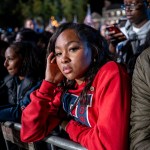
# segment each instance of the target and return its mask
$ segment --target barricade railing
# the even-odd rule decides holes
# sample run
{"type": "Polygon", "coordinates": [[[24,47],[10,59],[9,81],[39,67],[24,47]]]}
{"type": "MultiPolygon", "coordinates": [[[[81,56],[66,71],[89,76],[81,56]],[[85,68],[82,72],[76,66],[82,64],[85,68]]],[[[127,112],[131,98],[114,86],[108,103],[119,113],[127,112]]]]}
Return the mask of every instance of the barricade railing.
{"type": "MultiPolygon", "coordinates": [[[[15,144],[22,148],[29,150],[36,150],[35,148],[35,144],[31,142],[32,143],[25,143],[20,140],[20,134],[21,124],[8,121],[4,123],[1,123],[1,127],[4,138],[6,142],[6,144],[7,150],[9,150],[9,146],[7,145],[7,141],[10,141],[15,144]]],[[[51,148],[52,150],[56,148],[54,147],[58,147],[66,150],[85,150],[87,149],[83,147],[79,144],[67,139],[57,136],[53,135],[49,135],[49,136],[42,140],[43,141],[47,143],[51,144],[51,148]]]]}

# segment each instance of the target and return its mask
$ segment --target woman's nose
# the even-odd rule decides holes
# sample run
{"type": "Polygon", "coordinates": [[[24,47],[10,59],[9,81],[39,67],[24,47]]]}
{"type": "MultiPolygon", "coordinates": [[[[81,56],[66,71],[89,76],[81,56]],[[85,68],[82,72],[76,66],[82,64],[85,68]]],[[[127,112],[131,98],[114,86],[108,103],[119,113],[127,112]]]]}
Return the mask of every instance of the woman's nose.
{"type": "Polygon", "coordinates": [[[7,67],[8,65],[7,60],[5,60],[4,63],[4,67],[7,67]]]}
{"type": "Polygon", "coordinates": [[[70,60],[69,55],[68,57],[68,53],[67,55],[66,53],[62,55],[61,62],[64,63],[68,63],[70,60]]]}

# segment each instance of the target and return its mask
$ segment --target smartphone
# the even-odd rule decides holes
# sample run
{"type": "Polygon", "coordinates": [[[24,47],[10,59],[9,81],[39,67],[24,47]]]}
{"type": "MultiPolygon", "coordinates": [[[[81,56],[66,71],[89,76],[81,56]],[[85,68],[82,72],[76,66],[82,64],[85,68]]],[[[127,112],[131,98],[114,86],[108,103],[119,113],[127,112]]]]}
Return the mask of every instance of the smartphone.
{"type": "Polygon", "coordinates": [[[110,32],[114,31],[116,33],[120,33],[122,31],[115,25],[111,25],[106,27],[106,31],[110,32]]]}
{"type": "Polygon", "coordinates": [[[115,33],[110,33],[109,37],[110,35],[111,39],[110,40],[112,44],[116,45],[120,42],[126,40],[126,36],[124,34],[119,28],[116,24],[113,25],[107,26],[106,29],[106,34],[109,34],[109,32],[113,32],[112,31],[115,33]],[[120,35],[114,36],[114,35],[118,33],[122,33],[124,35],[120,35]]]}

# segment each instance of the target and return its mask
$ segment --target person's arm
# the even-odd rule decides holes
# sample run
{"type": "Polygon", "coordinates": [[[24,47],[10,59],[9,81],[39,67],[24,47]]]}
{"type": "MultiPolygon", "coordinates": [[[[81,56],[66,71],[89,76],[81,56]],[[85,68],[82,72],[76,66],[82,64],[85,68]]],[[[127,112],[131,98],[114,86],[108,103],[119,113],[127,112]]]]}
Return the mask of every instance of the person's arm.
{"type": "Polygon", "coordinates": [[[121,42],[117,42],[115,41],[118,41],[114,38],[112,38],[112,41],[116,42],[117,43],[115,45],[113,42],[112,43],[110,39],[109,41],[108,39],[109,51],[114,59],[115,60],[120,63],[125,63],[126,61],[126,54],[129,49],[131,49],[130,42],[129,40],[125,40],[121,42]]]}
{"type": "Polygon", "coordinates": [[[128,78],[124,75],[119,72],[114,73],[114,75],[111,71],[105,70],[107,71],[103,72],[101,78],[98,79],[96,89],[97,93],[95,93],[96,97],[97,105],[98,109],[97,109],[99,116],[98,114],[97,123],[92,127],[87,127],[73,120],[70,121],[66,126],[66,131],[69,135],[72,140],[79,143],[83,146],[90,150],[105,150],[103,149],[112,150],[125,150],[129,149],[128,139],[129,129],[129,125],[130,103],[130,86],[128,78]]]}
{"type": "Polygon", "coordinates": [[[28,104],[29,104],[31,100],[30,99],[30,94],[34,91],[39,88],[42,82],[43,81],[38,81],[30,90],[26,92],[25,96],[21,99],[20,98],[19,104],[19,108],[23,111],[28,104]]]}
{"type": "Polygon", "coordinates": [[[19,122],[21,114],[21,111],[19,105],[17,105],[13,104],[15,105],[10,104],[6,105],[0,106],[0,122],[11,121],[15,122],[19,122]]]}
{"type": "Polygon", "coordinates": [[[30,102],[30,98],[29,97],[31,92],[32,92],[40,86],[41,82],[38,82],[37,84],[28,91],[22,99],[20,99],[19,104],[9,104],[1,106],[0,107],[0,121],[3,122],[8,121],[19,122],[21,121],[21,117],[22,111],[30,102]]]}
{"type": "Polygon", "coordinates": [[[57,86],[64,78],[63,74],[62,74],[57,65],[56,60],[54,53],[51,52],[47,58],[47,64],[45,76],[45,79],[39,89],[33,92],[30,97],[31,101],[31,102],[24,110],[22,116],[22,123],[21,136],[21,140],[24,142],[32,142],[40,140],[47,136],[61,121],[62,115],[64,115],[64,113],[60,113],[61,96],[62,90],[57,86]]]}
{"type": "Polygon", "coordinates": [[[22,121],[21,136],[21,140],[24,142],[32,142],[40,140],[44,138],[59,124],[61,120],[60,118],[61,118],[58,114],[58,112],[60,108],[60,98],[61,92],[57,86],[51,83],[44,80],[40,88],[32,93],[31,94],[30,96],[31,100],[30,104],[23,110],[22,117],[22,121]]]}
{"type": "Polygon", "coordinates": [[[131,113],[131,128],[130,135],[131,141],[130,148],[133,150],[142,150],[149,149],[150,147],[150,55],[148,54],[150,49],[146,50],[138,57],[136,63],[133,75],[132,86],[132,94],[131,113]]]}

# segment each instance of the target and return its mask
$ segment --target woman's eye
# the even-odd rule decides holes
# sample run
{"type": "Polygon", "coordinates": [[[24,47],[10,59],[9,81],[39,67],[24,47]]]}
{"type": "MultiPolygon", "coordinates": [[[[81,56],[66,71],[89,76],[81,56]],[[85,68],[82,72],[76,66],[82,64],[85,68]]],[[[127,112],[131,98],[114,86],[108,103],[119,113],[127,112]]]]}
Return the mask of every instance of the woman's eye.
{"type": "Polygon", "coordinates": [[[14,59],[12,58],[7,58],[8,61],[12,61],[14,59]]]}
{"type": "Polygon", "coordinates": [[[55,55],[56,57],[61,55],[63,53],[55,53],[55,55]]]}
{"type": "Polygon", "coordinates": [[[80,48],[78,47],[74,47],[69,49],[71,50],[69,51],[76,51],[80,48]]]}

